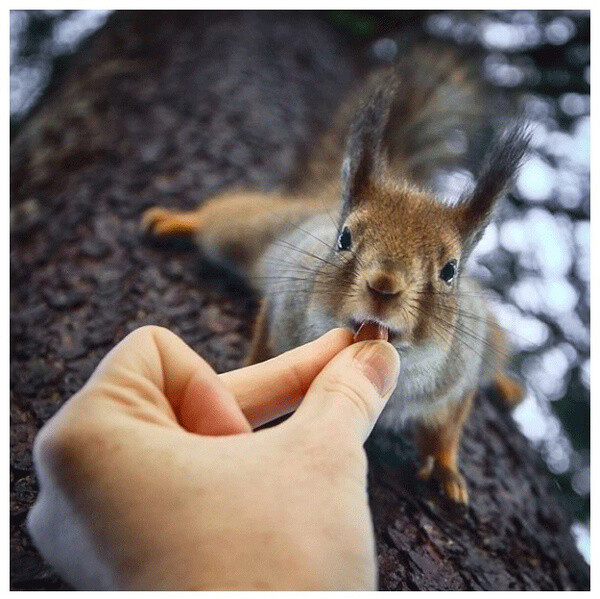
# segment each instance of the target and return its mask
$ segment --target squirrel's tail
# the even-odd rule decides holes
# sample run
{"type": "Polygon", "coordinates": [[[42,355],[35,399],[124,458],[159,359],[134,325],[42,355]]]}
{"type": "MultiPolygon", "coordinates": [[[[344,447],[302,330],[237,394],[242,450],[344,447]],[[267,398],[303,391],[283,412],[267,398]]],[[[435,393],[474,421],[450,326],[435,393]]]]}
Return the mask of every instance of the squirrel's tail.
{"type": "Polygon", "coordinates": [[[348,131],[352,121],[363,105],[377,92],[383,90],[390,101],[389,116],[381,141],[381,147],[386,153],[392,171],[395,175],[407,178],[414,182],[427,185],[434,170],[441,167],[460,164],[468,150],[467,141],[485,122],[485,94],[469,63],[461,59],[454,50],[418,45],[411,49],[392,66],[380,69],[367,78],[345,101],[335,116],[331,126],[316,145],[307,165],[307,181],[319,186],[324,181],[338,179],[348,131]]]}

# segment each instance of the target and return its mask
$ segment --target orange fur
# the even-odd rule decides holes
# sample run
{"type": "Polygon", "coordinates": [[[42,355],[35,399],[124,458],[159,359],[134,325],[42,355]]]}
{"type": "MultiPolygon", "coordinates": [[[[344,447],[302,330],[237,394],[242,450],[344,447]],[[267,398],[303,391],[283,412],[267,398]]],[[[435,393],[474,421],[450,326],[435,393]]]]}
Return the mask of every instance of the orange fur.
{"type": "Polygon", "coordinates": [[[414,438],[419,457],[420,466],[418,472],[418,476],[423,479],[435,478],[440,483],[447,497],[453,501],[464,504],[468,503],[468,493],[466,483],[458,471],[457,462],[461,435],[464,424],[471,410],[475,391],[470,391],[458,402],[441,410],[428,419],[422,421],[415,426],[414,438]]]}

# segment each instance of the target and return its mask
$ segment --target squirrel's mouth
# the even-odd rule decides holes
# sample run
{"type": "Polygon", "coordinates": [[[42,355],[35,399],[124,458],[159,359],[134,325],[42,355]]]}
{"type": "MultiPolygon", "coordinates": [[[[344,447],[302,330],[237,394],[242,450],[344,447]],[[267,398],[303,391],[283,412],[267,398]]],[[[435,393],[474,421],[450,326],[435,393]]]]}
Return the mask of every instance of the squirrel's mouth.
{"type": "Polygon", "coordinates": [[[381,323],[373,320],[365,320],[363,321],[352,321],[351,327],[354,332],[354,341],[375,340],[380,339],[391,342],[399,337],[399,333],[393,330],[381,323]]]}

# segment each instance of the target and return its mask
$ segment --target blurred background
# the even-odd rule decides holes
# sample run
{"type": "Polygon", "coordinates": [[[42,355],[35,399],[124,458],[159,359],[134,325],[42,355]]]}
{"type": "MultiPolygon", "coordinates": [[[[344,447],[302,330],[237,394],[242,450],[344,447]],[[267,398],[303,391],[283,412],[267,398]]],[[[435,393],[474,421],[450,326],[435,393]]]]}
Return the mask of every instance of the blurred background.
{"type": "MultiPolygon", "coordinates": [[[[415,36],[442,40],[459,46],[478,59],[482,76],[498,95],[522,112],[533,130],[532,148],[509,197],[478,247],[470,266],[490,290],[490,299],[517,352],[515,367],[527,384],[527,397],[513,415],[522,431],[539,450],[564,503],[575,520],[572,530],[580,550],[589,562],[590,475],[590,93],[590,23],[588,11],[324,11],[321,16],[337,33],[359,49],[368,64],[390,63],[397,55],[408,29],[415,36]]],[[[11,137],[51,86],[68,61],[86,39],[105,24],[112,11],[10,11],[10,105],[11,137]]],[[[447,196],[457,194],[474,179],[471,171],[439,172],[438,184],[447,196]]]]}

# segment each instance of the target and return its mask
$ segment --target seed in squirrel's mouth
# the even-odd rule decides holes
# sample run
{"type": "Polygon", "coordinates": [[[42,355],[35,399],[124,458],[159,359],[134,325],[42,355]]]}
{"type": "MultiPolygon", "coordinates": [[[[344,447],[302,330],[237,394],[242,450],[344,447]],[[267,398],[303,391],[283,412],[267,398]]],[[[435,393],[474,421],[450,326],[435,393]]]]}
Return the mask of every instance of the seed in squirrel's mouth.
{"type": "Polygon", "coordinates": [[[369,321],[364,321],[359,327],[354,336],[354,340],[355,342],[367,340],[374,340],[381,339],[387,341],[389,334],[389,330],[385,327],[375,322],[369,321]]]}

